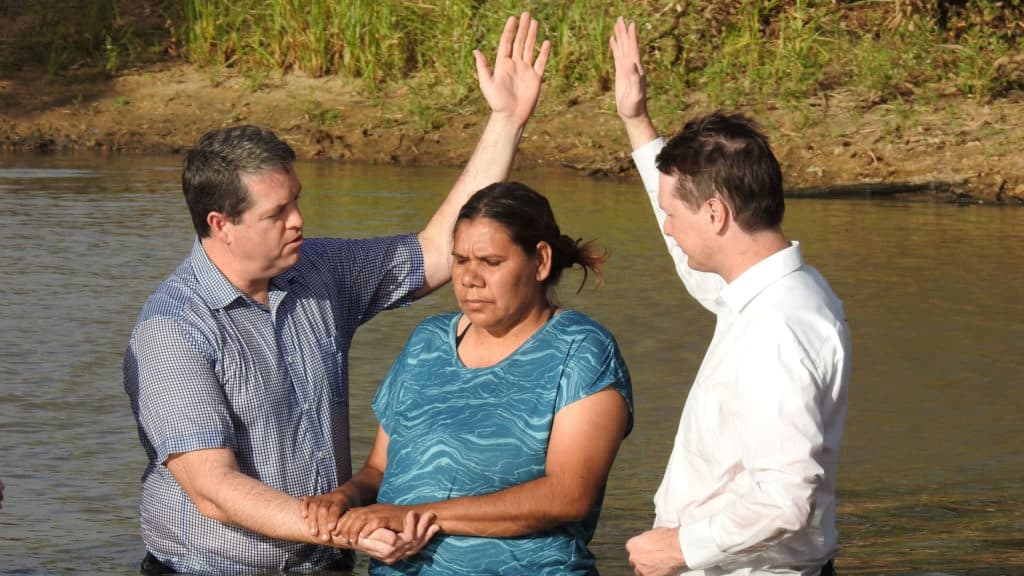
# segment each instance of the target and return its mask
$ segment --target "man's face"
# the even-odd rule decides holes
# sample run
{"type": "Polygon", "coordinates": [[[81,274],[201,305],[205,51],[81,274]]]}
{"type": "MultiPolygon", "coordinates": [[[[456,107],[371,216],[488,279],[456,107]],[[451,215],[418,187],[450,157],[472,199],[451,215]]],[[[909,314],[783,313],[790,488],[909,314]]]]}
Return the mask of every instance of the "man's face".
{"type": "Polygon", "coordinates": [[[298,204],[301,186],[292,168],[271,170],[255,175],[242,175],[248,190],[250,205],[237,221],[226,225],[230,240],[230,251],[236,262],[251,279],[268,279],[284,271],[298,262],[303,238],[303,219],[298,204]]]}
{"type": "Polygon", "coordinates": [[[710,259],[711,253],[710,240],[715,236],[708,213],[708,203],[706,202],[696,209],[690,207],[676,194],[678,176],[661,174],[659,182],[658,201],[660,207],[666,214],[663,231],[666,236],[670,236],[688,257],[688,264],[693,270],[710,271],[710,259]]]}

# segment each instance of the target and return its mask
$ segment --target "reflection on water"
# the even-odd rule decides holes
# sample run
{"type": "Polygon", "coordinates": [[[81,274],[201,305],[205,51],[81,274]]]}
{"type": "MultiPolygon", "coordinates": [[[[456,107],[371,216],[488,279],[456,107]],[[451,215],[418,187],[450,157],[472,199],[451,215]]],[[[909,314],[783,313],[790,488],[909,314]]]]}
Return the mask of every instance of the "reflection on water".
{"type": "MultiPolygon", "coordinates": [[[[837,564],[843,574],[1024,574],[1024,465],[1020,345],[1024,336],[1024,210],[892,202],[800,200],[789,202],[787,230],[845,301],[854,338],[854,375],[840,481],[841,552],[837,564]]],[[[145,462],[120,380],[120,361],[129,330],[146,296],[188,252],[193,234],[178,185],[178,158],[84,159],[0,156],[0,215],[4,330],[0,331],[0,478],[9,486],[0,519],[0,574],[89,573],[134,575],[143,551],[137,521],[138,481],[145,462]]],[[[566,233],[598,240],[613,251],[603,288],[574,295],[578,275],[568,274],[561,292],[563,304],[581,309],[607,325],[619,340],[635,381],[637,424],[616,461],[594,547],[605,575],[629,574],[622,543],[652,522],[652,498],[667,459],[687,388],[711,335],[713,319],[687,300],[635,182],[606,182],[529,171],[515,176],[547,193],[566,233]]],[[[432,211],[456,175],[451,170],[354,167],[320,163],[299,165],[308,235],[362,236],[416,230],[432,211]]],[[[447,288],[410,308],[384,314],[360,330],[352,350],[353,435],[357,462],[365,456],[374,428],[368,401],[417,320],[455,306],[447,288]]]]}

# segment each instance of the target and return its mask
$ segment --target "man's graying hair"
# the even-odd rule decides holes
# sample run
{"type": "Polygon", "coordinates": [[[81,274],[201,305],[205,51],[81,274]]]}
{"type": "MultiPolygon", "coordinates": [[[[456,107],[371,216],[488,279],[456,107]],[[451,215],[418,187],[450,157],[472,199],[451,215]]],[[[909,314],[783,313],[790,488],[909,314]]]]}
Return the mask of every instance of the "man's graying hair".
{"type": "Polygon", "coordinates": [[[220,212],[233,222],[237,221],[249,206],[250,201],[247,188],[242,179],[243,175],[257,175],[272,169],[289,169],[296,158],[293,149],[267,128],[245,125],[214,130],[204,134],[186,154],[182,179],[182,187],[196,232],[200,238],[208,238],[210,231],[206,216],[211,212],[220,212]]]}

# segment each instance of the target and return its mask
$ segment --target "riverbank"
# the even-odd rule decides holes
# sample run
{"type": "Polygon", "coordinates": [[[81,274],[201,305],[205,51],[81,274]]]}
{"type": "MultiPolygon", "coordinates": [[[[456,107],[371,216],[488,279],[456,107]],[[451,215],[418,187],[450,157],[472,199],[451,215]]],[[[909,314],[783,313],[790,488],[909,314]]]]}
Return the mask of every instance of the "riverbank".
{"type": "MultiPolygon", "coordinates": [[[[469,97],[467,108],[452,112],[435,112],[428,104],[444,100],[435,93],[427,97],[406,87],[377,93],[336,77],[312,78],[297,74],[259,81],[221,69],[200,68],[184,63],[165,62],[103,78],[50,78],[27,70],[0,78],[0,149],[62,154],[89,151],[116,154],[179,153],[207,129],[239,123],[265,124],[291,143],[301,158],[380,164],[457,166],[465,161],[482,128],[486,115],[481,97],[469,97]]],[[[875,105],[838,90],[816,99],[782,104],[767,102],[743,110],[755,116],[769,135],[783,168],[789,193],[834,195],[905,194],[942,201],[1024,204],[1024,154],[1019,153],[1024,137],[1024,103],[1020,92],[985,100],[954,94],[924,102],[909,99],[875,105]]],[[[624,133],[615,112],[611,93],[554,98],[544,96],[523,139],[517,166],[562,168],[602,177],[634,176],[624,133]]],[[[671,132],[689,117],[717,107],[697,92],[685,104],[653,100],[652,115],[662,131],[671,132]]]]}

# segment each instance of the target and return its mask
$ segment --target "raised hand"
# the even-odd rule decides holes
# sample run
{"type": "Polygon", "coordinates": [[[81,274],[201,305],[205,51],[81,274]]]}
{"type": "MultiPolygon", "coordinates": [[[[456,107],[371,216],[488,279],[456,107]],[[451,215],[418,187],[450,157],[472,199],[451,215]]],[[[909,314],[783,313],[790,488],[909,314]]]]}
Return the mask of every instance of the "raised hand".
{"type": "Polygon", "coordinates": [[[538,22],[530,17],[529,13],[523,12],[518,21],[512,16],[507,20],[498,47],[493,70],[489,66],[486,56],[480,50],[474,50],[480,88],[492,110],[492,114],[506,115],[521,126],[525,125],[537,104],[544,70],[550,53],[550,42],[544,41],[535,60],[534,55],[538,26],[538,22]]]}
{"type": "Polygon", "coordinates": [[[337,526],[339,519],[350,509],[350,503],[344,495],[338,492],[331,493],[315,496],[305,496],[300,499],[300,514],[305,520],[311,534],[315,537],[325,542],[331,540],[331,534],[337,526]]]}
{"type": "Polygon", "coordinates": [[[645,72],[641,63],[635,22],[627,26],[623,18],[619,16],[614,27],[614,35],[608,40],[614,60],[615,72],[615,94],[617,110],[621,118],[626,121],[647,116],[645,72]]]}

